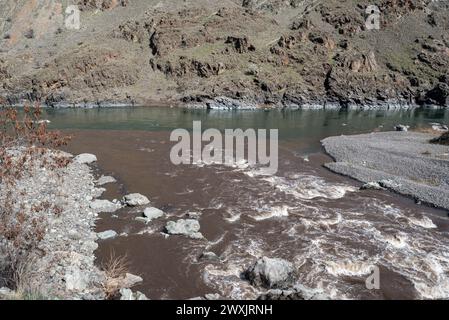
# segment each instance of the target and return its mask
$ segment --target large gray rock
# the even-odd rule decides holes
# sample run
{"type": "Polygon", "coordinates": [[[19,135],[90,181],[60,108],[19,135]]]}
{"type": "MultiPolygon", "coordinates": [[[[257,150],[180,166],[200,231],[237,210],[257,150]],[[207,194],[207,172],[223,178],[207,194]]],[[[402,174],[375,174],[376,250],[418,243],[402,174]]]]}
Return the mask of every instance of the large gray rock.
{"type": "Polygon", "coordinates": [[[103,232],[97,233],[98,238],[102,240],[104,240],[114,238],[118,235],[117,234],[115,231],[111,230],[108,230],[103,232]]]}
{"type": "Polygon", "coordinates": [[[431,125],[433,130],[438,131],[444,132],[449,130],[448,126],[440,123],[433,123],[429,124],[431,125]]]}
{"type": "Polygon", "coordinates": [[[145,196],[141,194],[137,193],[134,193],[124,196],[122,202],[128,206],[140,206],[145,205],[150,203],[149,199],[145,196]]]}
{"type": "Polygon", "coordinates": [[[97,181],[97,185],[100,186],[102,186],[109,183],[113,183],[117,181],[116,180],[114,177],[110,176],[101,176],[97,181]]]}
{"type": "Polygon", "coordinates": [[[154,219],[160,218],[160,217],[164,216],[164,212],[161,210],[157,208],[153,207],[149,207],[145,209],[143,213],[144,217],[148,219],[150,221],[154,219]]]}
{"type": "Polygon", "coordinates": [[[110,213],[114,212],[120,208],[120,204],[116,204],[108,200],[100,199],[96,199],[98,200],[95,200],[90,203],[90,208],[98,212],[103,212],[110,213]]]}
{"type": "Polygon", "coordinates": [[[400,131],[407,132],[409,128],[409,126],[399,124],[394,127],[396,131],[400,131]]]}
{"type": "Polygon", "coordinates": [[[120,289],[120,291],[121,296],[120,299],[121,300],[149,300],[145,295],[139,291],[133,293],[131,289],[125,288],[120,289]]]}
{"type": "Polygon", "coordinates": [[[198,221],[193,219],[182,219],[177,221],[170,221],[165,225],[165,230],[168,234],[175,235],[184,235],[194,239],[202,239],[203,235],[199,232],[200,228],[200,225],[198,221]]]}
{"type": "Polygon", "coordinates": [[[386,190],[378,182],[372,181],[374,182],[369,182],[362,185],[360,189],[363,190],[370,190],[368,189],[375,190],[386,190]]]}
{"type": "Polygon", "coordinates": [[[88,284],[88,282],[87,275],[80,270],[80,269],[76,267],[71,267],[66,273],[64,278],[66,286],[66,289],[70,291],[83,291],[87,288],[88,284]]]}
{"type": "Polygon", "coordinates": [[[128,288],[133,286],[143,281],[143,278],[139,276],[130,273],[126,273],[124,278],[121,283],[121,286],[124,287],[128,288]]]}
{"type": "Polygon", "coordinates": [[[73,159],[76,163],[85,164],[90,164],[97,161],[97,157],[95,155],[87,153],[82,153],[84,154],[80,154],[73,159]]]}
{"type": "Polygon", "coordinates": [[[263,257],[257,260],[245,273],[245,277],[249,280],[252,285],[272,289],[281,288],[285,288],[293,286],[295,278],[295,271],[292,263],[282,259],[263,257]]]}

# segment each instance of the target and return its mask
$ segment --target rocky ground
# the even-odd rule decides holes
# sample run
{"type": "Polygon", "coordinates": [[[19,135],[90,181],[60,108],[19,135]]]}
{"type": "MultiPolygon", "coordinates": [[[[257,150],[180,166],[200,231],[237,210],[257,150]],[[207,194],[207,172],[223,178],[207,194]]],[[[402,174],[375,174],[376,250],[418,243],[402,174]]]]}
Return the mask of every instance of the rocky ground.
{"type": "MultiPolygon", "coordinates": [[[[19,210],[14,219],[18,221],[25,221],[21,234],[26,234],[39,239],[36,246],[31,247],[21,246],[22,250],[26,250],[20,266],[14,275],[15,288],[8,288],[9,283],[0,282],[0,299],[108,299],[109,290],[120,291],[125,299],[144,299],[143,294],[133,292],[128,288],[143,279],[128,273],[111,274],[111,270],[101,269],[96,265],[94,251],[98,248],[97,240],[102,237],[94,231],[98,213],[103,211],[102,207],[96,208],[92,205],[105,189],[97,186],[92,170],[88,165],[96,160],[94,155],[81,155],[76,157],[65,166],[56,168],[49,166],[49,157],[47,153],[40,158],[30,167],[25,169],[27,173],[12,187],[2,185],[0,189],[0,200],[2,204],[9,203],[7,197],[15,199],[15,206],[10,210],[19,210]],[[43,227],[31,230],[37,223],[43,227]]],[[[6,260],[2,255],[8,248],[16,245],[10,238],[1,236],[9,233],[3,233],[0,237],[0,268],[6,260]]],[[[69,154],[58,152],[61,157],[72,158],[69,154]]],[[[16,251],[17,255],[23,253],[16,251]]],[[[16,241],[22,238],[16,237],[16,241]]]]}
{"type": "Polygon", "coordinates": [[[449,5],[447,1],[416,0],[380,0],[375,2],[346,0],[262,0],[207,0],[188,1],[128,0],[21,1],[2,0],[0,18],[0,95],[5,96],[10,104],[20,104],[27,100],[40,100],[50,106],[89,106],[173,104],[187,104],[193,106],[225,108],[254,107],[284,107],[361,106],[370,107],[427,104],[445,106],[449,105],[449,5]],[[64,25],[65,7],[75,3],[81,10],[81,30],[68,30],[64,25]],[[365,25],[367,5],[376,4],[380,9],[380,30],[368,30],[365,25]]]}
{"type": "Polygon", "coordinates": [[[327,168],[337,173],[352,177],[362,182],[366,183],[362,188],[370,189],[389,190],[414,198],[417,202],[421,202],[449,210],[449,148],[443,145],[430,143],[431,139],[435,138],[435,134],[404,131],[405,132],[386,132],[347,136],[332,137],[324,139],[322,143],[327,153],[334,158],[336,162],[326,164],[327,168]]]}

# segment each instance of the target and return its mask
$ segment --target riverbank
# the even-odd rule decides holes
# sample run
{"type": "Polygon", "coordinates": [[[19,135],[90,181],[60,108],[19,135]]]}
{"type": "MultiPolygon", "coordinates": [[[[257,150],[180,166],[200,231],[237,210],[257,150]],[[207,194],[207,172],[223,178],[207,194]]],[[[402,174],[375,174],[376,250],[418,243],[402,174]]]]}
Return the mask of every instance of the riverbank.
{"type": "Polygon", "coordinates": [[[97,160],[93,155],[82,155],[75,157],[68,153],[60,151],[51,151],[46,149],[43,153],[36,153],[32,161],[25,164],[20,178],[12,185],[2,185],[0,189],[0,200],[11,217],[10,223],[5,223],[6,212],[3,213],[2,221],[9,230],[3,230],[0,236],[0,245],[2,257],[2,271],[11,269],[9,278],[4,278],[0,284],[0,299],[24,299],[103,300],[117,297],[121,288],[127,289],[143,279],[127,272],[122,257],[112,257],[108,264],[97,266],[95,254],[100,236],[95,231],[98,213],[104,211],[101,206],[94,206],[95,200],[106,190],[98,185],[90,166],[97,160]]]}
{"type": "Polygon", "coordinates": [[[437,134],[410,132],[381,132],[359,135],[332,137],[322,140],[322,144],[327,153],[335,159],[335,163],[328,163],[324,166],[332,171],[355,179],[367,184],[363,188],[380,189],[387,189],[412,198],[419,203],[424,203],[449,210],[449,150],[447,146],[429,143],[437,134]]]}

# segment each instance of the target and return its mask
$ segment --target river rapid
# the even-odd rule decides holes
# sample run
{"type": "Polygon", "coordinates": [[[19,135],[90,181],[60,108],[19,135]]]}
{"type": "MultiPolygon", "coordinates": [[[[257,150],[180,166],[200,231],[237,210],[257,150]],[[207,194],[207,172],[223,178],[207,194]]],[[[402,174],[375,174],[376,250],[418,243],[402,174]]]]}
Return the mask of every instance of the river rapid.
{"type": "Polygon", "coordinates": [[[145,281],[133,289],[144,292],[150,299],[187,299],[210,293],[233,299],[255,299],[263,290],[253,287],[241,277],[242,271],[261,256],[282,258],[292,262],[299,273],[298,283],[310,290],[335,299],[364,299],[449,298],[449,221],[447,212],[416,204],[411,200],[385,191],[359,190],[360,183],[332,173],[321,166],[333,160],[322,151],[320,140],[328,136],[390,130],[399,123],[425,129],[433,122],[449,123],[449,114],[443,110],[353,111],[300,110],[296,111],[215,111],[160,108],[46,110],[45,118],[51,120],[51,128],[63,129],[74,137],[67,149],[74,154],[89,152],[98,156],[97,174],[113,175],[118,183],[106,185],[105,199],[119,199],[126,193],[137,192],[148,196],[154,206],[163,210],[167,215],[148,224],[134,220],[142,211],[125,208],[113,214],[102,214],[97,223],[97,232],[113,229],[121,236],[100,242],[97,257],[98,263],[108,258],[113,251],[115,255],[125,255],[130,263],[130,272],[141,275],[145,281]],[[194,164],[176,166],[170,162],[170,132],[177,128],[191,129],[193,120],[201,120],[204,128],[231,129],[236,128],[279,129],[279,171],[274,175],[261,174],[260,168],[243,163],[233,166],[194,164]],[[168,236],[162,232],[167,221],[180,219],[193,214],[197,214],[205,240],[197,240],[179,236],[168,236]],[[373,266],[378,266],[380,274],[380,289],[367,289],[365,283],[373,266]],[[199,258],[203,252],[212,251],[220,257],[220,261],[207,261],[199,258]]]}

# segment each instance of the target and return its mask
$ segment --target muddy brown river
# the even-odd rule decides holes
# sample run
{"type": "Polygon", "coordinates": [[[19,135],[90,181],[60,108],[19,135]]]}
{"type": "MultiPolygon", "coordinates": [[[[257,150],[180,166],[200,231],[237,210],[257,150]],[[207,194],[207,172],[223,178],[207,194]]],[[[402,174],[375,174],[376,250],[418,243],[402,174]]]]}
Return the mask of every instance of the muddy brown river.
{"type": "Polygon", "coordinates": [[[187,299],[210,293],[233,299],[254,299],[262,292],[241,278],[241,272],[260,256],[279,257],[293,262],[299,274],[298,282],[312,292],[318,292],[335,299],[366,299],[449,298],[449,219],[446,211],[415,204],[412,200],[384,191],[361,191],[359,182],[332,173],[321,167],[323,163],[332,161],[322,150],[319,141],[326,136],[388,130],[398,123],[424,128],[432,122],[448,122],[448,113],[441,110],[381,111],[248,111],[240,112],[218,111],[196,111],[156,108],[133,108],[135,109],[49,110],[46,115],[53,128],[60,128],[74,136],[67,150],[75,154],[88,152],[97,155],[96,174],[113,175],[118,183],[106,185],[105,199],[119,199],[127,193],[137,192],[146,195],[154,206],[163,210],[167,215],[146,225],[134,219],[142,214],[142,209],[124,208],[114,214],[101,214],[97,224],[97,232],[113,229],[121,236],[98,242],[97,259],[99,264],[113,254],[128,258],[130,272],[142,276],[144,282],[133,288],[142,292],[152,299],[187,299]],[[191,128],[193,120],[202,120],[204,127],[222,129],[229,128],[279,128],[279,171],[274,175],[261,175],[257,168],[245,166],[199,165],[173,165],[170,161],[170,150],[174,143],[169,140],[171,130],[178,128],[191,128]],[[163,231],[167,221],[184,218],[193,213],[197,213],[204,239],[196,240],[182,236],[166,235],[163,231]],[[367,289],[365,283],[373,265],[380,270],[380,289],[367,289]],[[220,256],[220,261],[206,261],[198,258],[208,250],[220,256]]]}

